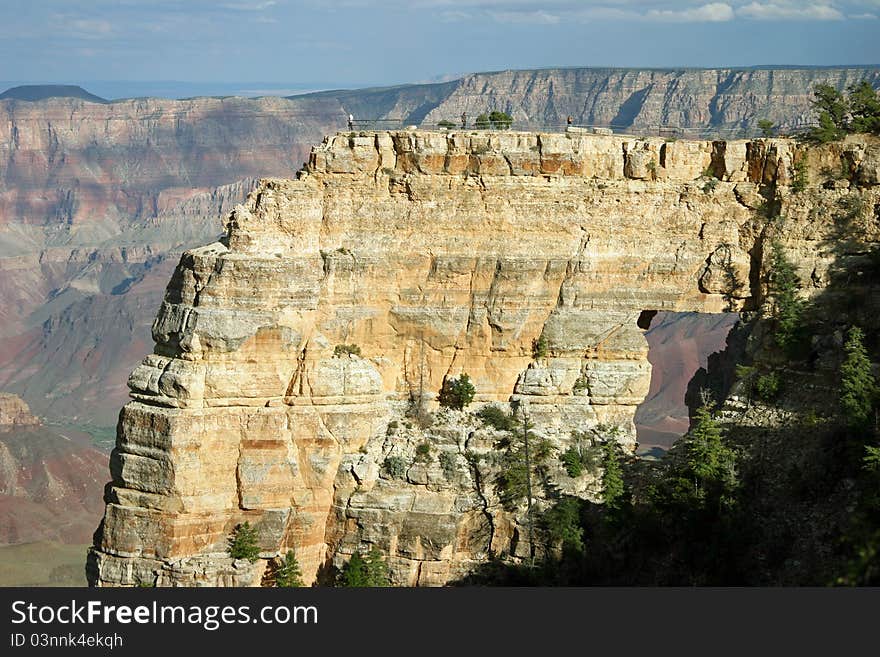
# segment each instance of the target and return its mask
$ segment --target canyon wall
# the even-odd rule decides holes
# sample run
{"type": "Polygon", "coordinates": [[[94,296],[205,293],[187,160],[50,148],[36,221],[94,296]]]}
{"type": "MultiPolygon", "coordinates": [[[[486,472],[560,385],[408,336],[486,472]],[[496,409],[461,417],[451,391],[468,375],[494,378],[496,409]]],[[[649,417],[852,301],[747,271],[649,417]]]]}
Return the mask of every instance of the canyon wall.
{"type": "MultiPolygon", "coordinates": [[[[335,135],[316,148],[296,180],[266,179],[230,214],[223,239],[183,254],[152,328],[157,347],[128,378],[132,399],[121,412],[104,516],[89,563],[90,582],[101,585],[257,585],[271,560],[294,548],[308,582],[328,577],[354,552],[376,546],[385,554],[395,585],[444,584],[493,555],[526,557],[534,540],[524,508],[506,506],[492,483],[504,465],[495,446],[500,435],[467,412],[488,403],[515,401],[557,455],[585,436],[603,434],[633,449],[635,408],[647,395],[650,376],[644,333],[655,310],[715,312],[758,308],[764,301],[766,241],[784,239],[803,278],[818,290],[836,256],[830,247],[816,248],[832,221],[821,213],[823,205],[856,194],[869,231],[876,231],[880,144],[864,137],[813,150],[785,140],[696,142],[597,135],[574,130],[564,134],[399,131],[335,135]],[[235,525],[246,520],[258,528],[263,558],[252,564],[228,557],[225,544],[235,525]],[[437,393],[445,382],[467,373],[477,389],[473,407],[462,411],[437,408],[437,393]],[[532,345],[543,336],[548,353],[536,354],[532,345]],[[795,223],[782,233],[779,215],[795,223]]],[[[570,477],[556,460],[546,467],[547,482],[560,491],[591,498],[597,494],[596,472],[570,477]]]]}

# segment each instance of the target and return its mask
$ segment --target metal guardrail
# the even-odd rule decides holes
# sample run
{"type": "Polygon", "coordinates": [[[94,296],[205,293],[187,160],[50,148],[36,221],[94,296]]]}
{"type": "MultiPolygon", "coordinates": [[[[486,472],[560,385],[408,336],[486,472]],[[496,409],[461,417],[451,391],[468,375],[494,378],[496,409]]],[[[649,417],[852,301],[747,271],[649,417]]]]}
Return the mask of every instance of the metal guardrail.
{"type": "MultiPolygon", "coordinates": [[[[403,119],[356,119],[349,122],[348,130],[389,130],[404,129],[410,126],[430,130],[447,130],[451,132],[459,130],[493,132],[498,131],[564,133],[570,128],[601,134],[609,130],[616,135],[640,137],[660,137],[668,139],[692,139],[697,140],[758,138],[765,136],[756,127],[697,127],[661,125],[546,123],[515,121],[510,128],[478,127],[470,120],[465,126],[460,122],[451,122],[409,124],[403,119]]],[[[798,126],[777,128],[772,136],[777,137],[796,137],[816,124],[803,124],[798,126]]]]}

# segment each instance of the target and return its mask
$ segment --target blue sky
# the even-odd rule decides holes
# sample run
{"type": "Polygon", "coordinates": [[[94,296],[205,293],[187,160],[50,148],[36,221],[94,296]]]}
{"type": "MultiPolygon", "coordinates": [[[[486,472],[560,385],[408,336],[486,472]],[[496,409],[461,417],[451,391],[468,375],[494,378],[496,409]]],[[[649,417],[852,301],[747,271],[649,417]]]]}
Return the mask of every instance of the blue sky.
{"type": "Polygon", "coordinates": [[[677,0],[339,0],[0,0],[0,80],[81,83],[98,80],[176,80],[214,83],[234,81],[255,89],[314,88],[434,81],[476,71],[559,66],[690,67],[773,65],[880,64],[880,0],[728,0],[720,2],[677,0]]]}

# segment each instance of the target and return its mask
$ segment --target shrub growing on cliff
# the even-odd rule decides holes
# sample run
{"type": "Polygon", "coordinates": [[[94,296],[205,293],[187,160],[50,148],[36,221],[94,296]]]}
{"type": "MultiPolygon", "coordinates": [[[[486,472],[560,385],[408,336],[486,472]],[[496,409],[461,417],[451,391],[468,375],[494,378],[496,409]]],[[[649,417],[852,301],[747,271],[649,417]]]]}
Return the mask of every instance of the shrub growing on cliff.
{"type": "Polygon", "coordinates": [[[236,526],[231,536],[228,540],[228,553],[234,559],[246,559],[252,563],[256,562],[259,557],[260,549],[258,542],[256,530],[247,521],[236,526]]]}
{"type": "Polygon", "coordinates": [[[603,457],[602,462],[604,470],[602,480],[602,499],[607,509],[612,512],[619,510],[623,505],[625,489],[620,461],[620,447],[616,441],[609,441],[603,444],[603,457]]]}
{"type": "Polygon", "coordinates": [[[277,587],[300,587],[304,586],[300,567],[293,551],[288,551],[280,567],[275,575],[275,582],[277,587]]]}
{"type": "Polygon", "coordinates": [[[335,346],[334,351],[334,356],[338,357],[340,356],[351,355],[360,356],[361,352],[360,347],[356,344],[340,344],[335,346]]]}
{"type": "Polygon", "coordinates": [[[517,425],[517,421],[512,414],[506,412],[498,406],[494,405],[488,405],[477,411],[476,416],[485,424],[499,431],[511,431],[515,429],[517,425]]]}
{"type": "Polygon", "coordinates": [[[438,398],[439,404],[444,407],[461,410],[472,402],[475,395],[475,389],[466,373],[462,373],[458,379],[445,379],[438,398]]]}
{"type": "Polygon", "coordinates": [[[533,359],[537,360],[548,357],[549,351],[549,343],[546,337],[542,334],[532,342],[532,351],[533,359]]]}
{"type": "Polygon", "coordinates": [[[402,479],[406,476],[407,465],[405,461],[402,457],[394,455],[386,457],[383,462],[383,467],[386,473],[393,478],[402,479]]]}

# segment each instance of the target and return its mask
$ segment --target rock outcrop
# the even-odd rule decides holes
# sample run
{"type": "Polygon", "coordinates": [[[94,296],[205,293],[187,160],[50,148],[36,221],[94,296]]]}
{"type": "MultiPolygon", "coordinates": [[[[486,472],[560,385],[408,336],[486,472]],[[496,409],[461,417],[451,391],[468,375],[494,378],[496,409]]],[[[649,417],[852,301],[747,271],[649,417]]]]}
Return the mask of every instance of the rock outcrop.
{"type": "Polygon", "coordinates": [[[30,425],[35,425],[39,424],[39,419],[31,414],[30,410],[26,403],[17,395],[5,393],[0,393],[0,427],[4,427],[30,425]]]}
{"type": "MultiPolygon", "coordinates": [[[[296,180],[265,179],[229,217],[224,239],[183,254],[153,326],[156,348],[129,378],[132,400],[121,412],[104,517],[90,560],[90,580],[99,585],[258,583],[268,560],[295,548],[308,582],[340,565],[351,552],[375,545],[386,554],[395,584],[443,584],[492,554],[525,555],[532,540],[522,508],[505,507],[491,482],[502,465],[494,445],[498,434],[466,413],[437,408],[436,396],[444,382],[467,372],[476,388],[475,406],[515,400],[556,453],[601,430],[633,449],[635,408],[647,395],[650,373],[644,332],[655,310],[715,312],[759,307],[763,302],[765,241],[779,236],[776,204],[797,228],[782,235],[805,280],[823,281],[834,255],[816,246],[834,223],[817,212],[843,195],[856,195],[868,231],[878,203],[876,140],[857,139],[813,150],[785,140],[694,142],[573,134],[400,132],[338,134],[317,147],[296,180]],[[251,568],[225,556],[226,540],[236,524],[246,520],[258,528],[264,558],[251,568]],[[532,346],[540,336],[549,349],[536,357],[532,346]]],[[[564,492],[588,497],[596,493],[596,473],[571,478],[555,460],[546,469],[547,480],[564,492]]]]}

